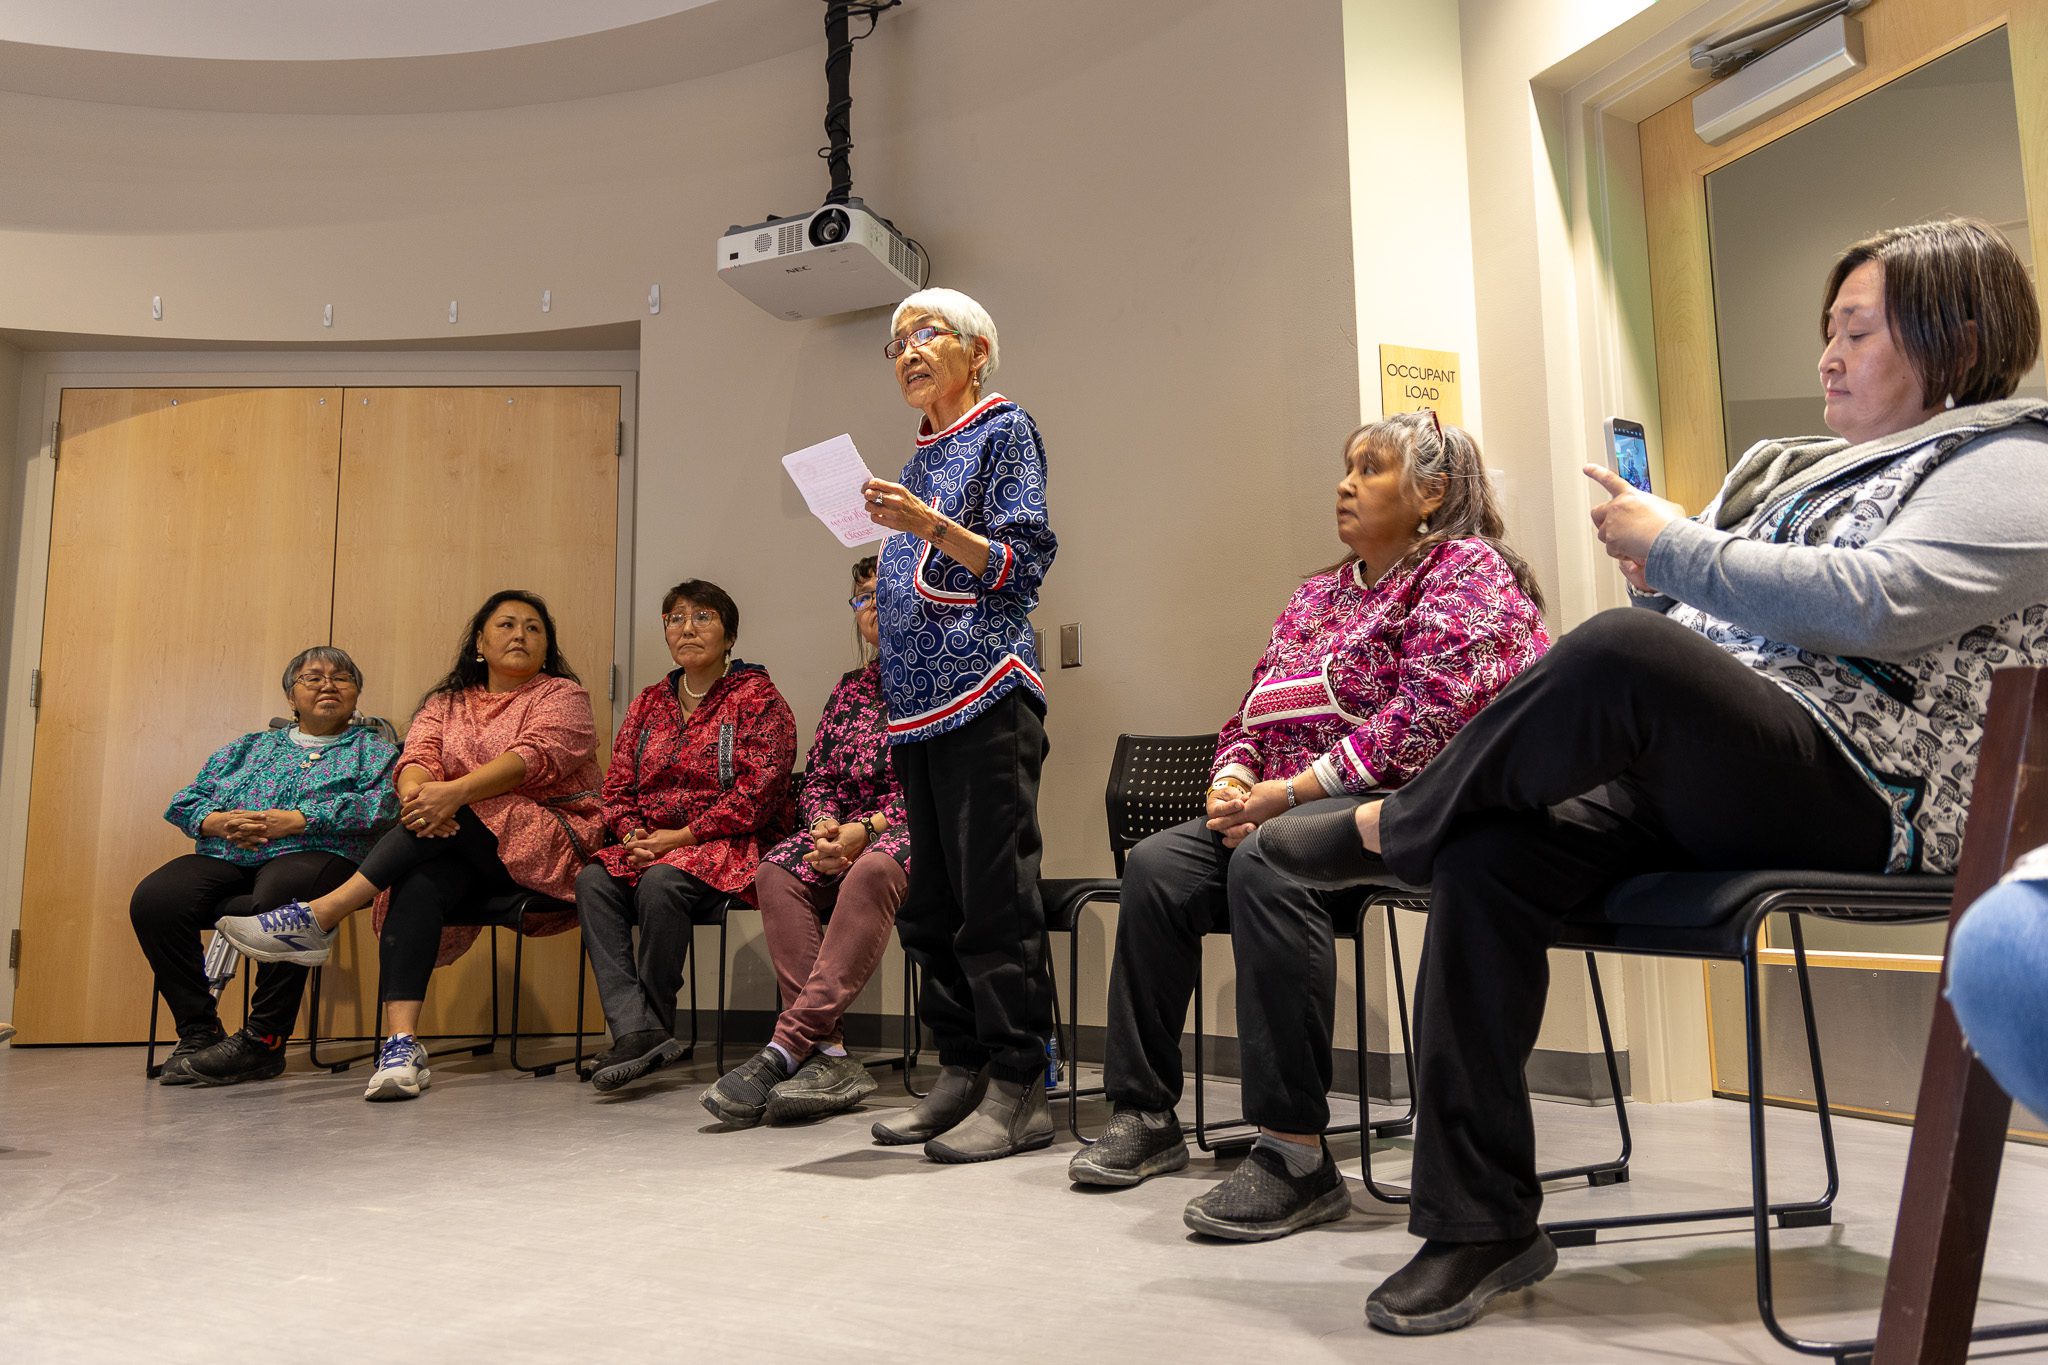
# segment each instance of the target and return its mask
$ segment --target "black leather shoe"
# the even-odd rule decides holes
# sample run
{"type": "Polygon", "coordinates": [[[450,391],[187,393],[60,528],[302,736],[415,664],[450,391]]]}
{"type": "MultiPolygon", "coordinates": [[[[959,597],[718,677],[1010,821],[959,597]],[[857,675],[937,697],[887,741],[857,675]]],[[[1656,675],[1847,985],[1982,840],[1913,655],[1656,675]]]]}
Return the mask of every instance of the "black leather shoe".
{"type": "Polygon", "coordinates": [[[1340,798],[1320,801],[1275,817],[1257,829],[1258,849],[1270,865],[1290,879],[1315,889],[1334,890],[1362,884],[1395,880],[1382,860],[1362,846],[1354,815],[1364,798],[1340,798]]]}
{"type": "Polygon", "coordinates": [[[193,1055],[186,1064],[192,1083],[207,1086],[225,1086],[247,1081],[273,1079],[285,1070],[285,1041],[281,1037],[275,1046],[266,1046],[259,1036],[244,1028],[193,1055]]]}
{"type": "Polygon", "coordinates": [[[1510,1241],[1475,1243],[1427,1242],[1410,1262],[1380,1285],[1368,1298],[1364,1315],[1371,1326],[1396,1335],[1424,1335],[1450,1331],[1469,1325],[1492,1298],[1536,1284],[1555,1269],[1558,1252],[1546,1232],[1540,1229],[1527,1237],[1510,1241]]]}
{"type": "Polygon", "coordinates": [[[591,1078],[592,1089],[602,1093],[614,1091],[682,1058],[683,1047],[672,1035],[659,1030],[646,1030],[632,1033],[620,1040],[615,1050],[620,1060],[594,1071],[591,1078]]]}

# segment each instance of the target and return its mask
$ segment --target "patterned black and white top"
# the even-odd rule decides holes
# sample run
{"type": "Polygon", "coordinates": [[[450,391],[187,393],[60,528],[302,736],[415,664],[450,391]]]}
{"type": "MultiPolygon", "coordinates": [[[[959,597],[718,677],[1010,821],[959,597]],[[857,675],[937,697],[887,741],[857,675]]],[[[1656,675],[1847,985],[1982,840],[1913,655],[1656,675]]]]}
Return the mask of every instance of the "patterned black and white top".
{"type": "Polygon", "coordinates": [[[1857,447],[1827,437],[1762,443],[1743,458],[1714,502],[1696,518],[1668,525],[1652,547],[1645,574],[1662,595],[1637,599],[1702,634],[1800,700],[1892,809],[1893,837],[1887,871],[1954,871],[1995,668],[2048,664],[2048,402],[2007,400],[1944,412],[1916,427],[1857,447]]]}

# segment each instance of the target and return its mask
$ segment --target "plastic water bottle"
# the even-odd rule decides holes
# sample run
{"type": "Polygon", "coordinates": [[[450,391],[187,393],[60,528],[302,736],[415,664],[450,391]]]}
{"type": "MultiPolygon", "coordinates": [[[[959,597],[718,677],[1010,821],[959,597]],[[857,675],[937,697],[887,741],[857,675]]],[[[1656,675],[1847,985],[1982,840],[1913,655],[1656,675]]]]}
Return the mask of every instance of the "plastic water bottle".
{"type": "Polygon", "coordinates": [[[1045,1084],[1048,1091],[1057,1089],[1060,1085],[1062,1073],[1062,1064],[1058,1047],[1057,1034],[1048,1036],[1045,1042],[1046,1063],[1045,1084]]]}

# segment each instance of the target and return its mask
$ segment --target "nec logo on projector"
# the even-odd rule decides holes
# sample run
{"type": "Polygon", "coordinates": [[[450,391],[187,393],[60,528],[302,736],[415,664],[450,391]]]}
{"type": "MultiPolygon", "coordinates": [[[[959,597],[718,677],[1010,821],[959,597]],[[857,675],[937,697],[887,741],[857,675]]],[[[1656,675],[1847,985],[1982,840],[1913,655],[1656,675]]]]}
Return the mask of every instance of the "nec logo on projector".
{"type": "Polygon", "coordinates": [[[922,287],[930,271],[921,250],[854,197],[844,204],[828,204],[809,214],[730,228],[717,245],[717,267],[721,278],[765,310],[784,320],[800,320],[893,304],[922,287]]]}

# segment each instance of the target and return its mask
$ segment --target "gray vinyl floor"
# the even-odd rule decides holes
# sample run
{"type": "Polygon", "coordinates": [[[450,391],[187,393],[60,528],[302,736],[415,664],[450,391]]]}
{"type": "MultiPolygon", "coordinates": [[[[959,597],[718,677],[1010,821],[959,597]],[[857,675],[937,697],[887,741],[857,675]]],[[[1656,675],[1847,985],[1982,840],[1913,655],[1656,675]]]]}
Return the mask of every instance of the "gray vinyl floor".
{"type": "MultiPolygon", "coordinates": [[[[416,1103],[364,1104],[361,1071],[330,1077],[297,1060],[282,1080],[215,1092],[145,1084],[137,1049],[0,1049],[0,1361],[964,1360],[969,1361],[1786,1361],[1756,1320],[1751,1253],[1742,1228],[1637,1237],[1564,1252],[1557,1275],[1453,1337],[1402,1341],[1362,1326],[1363,1296],[1413,1250],[1399,1215],[1358,1189],[1351,1219],[1264,1246],[1198,1242],[1181,1226],[1180,1208],[1223,1170],[1211,1157],[1129,1192],[1076,1193],[1062,1174],[1075,1143],[982,1167],[948,1168],[869,1143],[861,1115],[791,1129],[717,1130],[695,1100],[711,1068],[682,1068],[622,1097],[598,1098],[566,1072],[531,1080],[494,1059],[436,1061],[434,1088],[416,1103]]],[[[1847,1180],[1834,1227],[1780,1233],[1781,1306],[1812,1333],[1863,1332],[1878,1299],[1908,1132],[1900,1127],[1847,1119],[1839,1125],[1847,1180]]],[[[1614,1187],[1556,1186],[1548,1217],[1744,1200],[1748,1168],[1741,1106],[1714,1102],[1637,1107],[1634,1180],[1614,1187]]],[[[2010,1146],[1979,1322],[2048,1315],[2048,1150],[2010,1146]]],[[[1611,1110],[1538,1105],[1548,1158],[1594,1160],[1616,1141],[1611,1110]]],[[[1773,1112],[1774,1193],[1818,1184],[1811,1115],[1773,1112]]],[[[1398,1178],[1406,1169],[1405,1143],[1380,1146],[1374,1170],[1398,1178]]],[[[1979,1358],[2048,1360],[2048,1349],[2009,1345],[1979,1358]]],[[[893,1076],[870,1104],[905,1103],[893,1076]]],[[[1235,1112],[1232,1089],[1211,1090],[1219,1112],[1235,1112]]]]}

